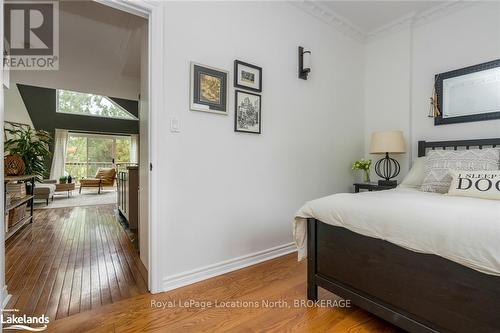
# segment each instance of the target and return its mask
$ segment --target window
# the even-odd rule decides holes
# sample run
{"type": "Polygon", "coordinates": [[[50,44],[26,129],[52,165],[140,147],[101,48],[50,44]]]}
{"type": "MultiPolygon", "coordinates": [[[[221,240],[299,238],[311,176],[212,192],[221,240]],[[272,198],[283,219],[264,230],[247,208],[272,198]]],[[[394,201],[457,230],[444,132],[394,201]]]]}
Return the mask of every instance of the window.
{"type": "Polygon", "coordinates": [[[57,112],[61,113],[74,114],[98,117],[112,118],[117,119],[137,120],[139,119],[120,106],[111,99],[105,96],[71,91],[67,90],[57,89],[57,112]]]}
{"type": "Polygon", "coordinates": [[[118,168],[127,166],[136,163],[131,163],[132,143],[131,137],[123,136],[99,135],[75,133],[70,133],[68,137],[67,148],[67,152],[65,164],[65,171],[76,179],[77,181],[83,178],[93,178],[99,168],[107,168],[117,166],[118,168]]]}

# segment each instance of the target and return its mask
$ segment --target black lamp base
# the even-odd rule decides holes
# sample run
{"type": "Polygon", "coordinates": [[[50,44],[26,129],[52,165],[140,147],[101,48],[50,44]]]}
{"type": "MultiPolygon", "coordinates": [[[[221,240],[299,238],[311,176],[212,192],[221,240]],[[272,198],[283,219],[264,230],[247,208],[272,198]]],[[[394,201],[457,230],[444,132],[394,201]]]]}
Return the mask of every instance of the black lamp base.
{"type": "Polygon", "coordinates": [[[388,186],[393,187],[397,186],[397,181],[391,179],[396,177],[400,171],[400,164],[394,159],[389,157],[389,153],[385,153],[385,157],[376,162],[375,167],[375,171],[377,175],[383,179],[378,180],[378,186],[388,186]]]}
{"type": "Polygon", "coordinates": [[[378,179],[378,185],[381,186],[397,186],[397,180],[384,180],[380,179],[379,181],[378,179]]]}

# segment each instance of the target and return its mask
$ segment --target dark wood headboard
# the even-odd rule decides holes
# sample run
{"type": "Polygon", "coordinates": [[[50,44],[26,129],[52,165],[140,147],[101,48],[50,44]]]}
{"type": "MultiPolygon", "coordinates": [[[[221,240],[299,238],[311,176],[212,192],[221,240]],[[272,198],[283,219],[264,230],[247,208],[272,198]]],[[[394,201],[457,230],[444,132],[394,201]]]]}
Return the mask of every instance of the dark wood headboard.
{"type": "Polygon", "coordinates": [[[425,156],[427,149],[435,150],[436,148],[445,150],[447,149],[454,150],[458,150],[459,147],[465,147],[465,149],[476,148],[482,149],[484,147],[490,147],[494,148],[500,145],[500,138],[493,138],[491,139],[483,139],[465,140],[443,141],[436,141],[432,142],[424,141],[418,141],[418,157],[425,156]]]}

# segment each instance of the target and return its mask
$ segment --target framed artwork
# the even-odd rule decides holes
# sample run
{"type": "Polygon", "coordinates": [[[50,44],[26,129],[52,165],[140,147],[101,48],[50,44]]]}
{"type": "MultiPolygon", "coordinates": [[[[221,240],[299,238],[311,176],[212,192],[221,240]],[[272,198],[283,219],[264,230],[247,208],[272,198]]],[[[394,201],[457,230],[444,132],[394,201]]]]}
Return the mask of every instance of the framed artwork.
{"type": "Polygon", "coordinates": [[[262,92],[262,68],[254,65],[250,64],[237,60],[235,60],[234,65],[234,86],[240,88],[258,92],[262,92]]]}
{"type": "Polygon", "coordinates": [[[11,130],[22,129],[26,130],[30,128],[31,128],[31,126],[27,124],[20,123],[7,121],[4,121],[4,141],[6,141],[9,139],[13,138],[13,136],[7,131],[11,130]]]}
{"type": "Polygon", "coordinates": [[[261,108],[261,96],[256,94],[238,90],[235,90],[235,132],[245,132],[250,133],[261,134],[262,115],[261,108]]]}
{"type": "Polygon", "coordinates": [[[227,82],[228,78],[228,72],[223,70],[191,62],[191,77],[190,100],[190,110],[215,113],[227,115],[228,113],[227,108],[228,86],[227,82]]]}

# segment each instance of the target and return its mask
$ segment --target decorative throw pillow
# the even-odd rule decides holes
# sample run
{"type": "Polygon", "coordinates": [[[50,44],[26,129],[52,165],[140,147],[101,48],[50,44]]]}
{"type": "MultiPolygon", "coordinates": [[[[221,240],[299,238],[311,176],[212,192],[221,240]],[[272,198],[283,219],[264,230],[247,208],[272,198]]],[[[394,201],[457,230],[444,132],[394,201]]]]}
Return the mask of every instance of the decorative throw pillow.
{"type": "Polygon", "coordinates": [[[400,185],[401,187],[412,188],[420,188],[424,179],[425,175],[424,165],[426,157],[418,157],[413,164],[410,170],[403,180],[400,185]]]}
{"type": "Polygon", "coordinates": [[[500,150],[496,149],[471,149],[467,150],[433,150],[429,151],[424,165],[425,173],[425,177],[420,190],[428,192],[446,193],[450,187],[452,178],[448,170],[471,171],[476,171],[499,170],[500,156],[500,150]]]}
{"type": "Polygon", "coordinates": [[[458,196],[463,196],[496,200],[500,200],[500,170],[494,171],[460,171],[454,170],[449,172],[453,178],[447,195],[458,196]]]}

